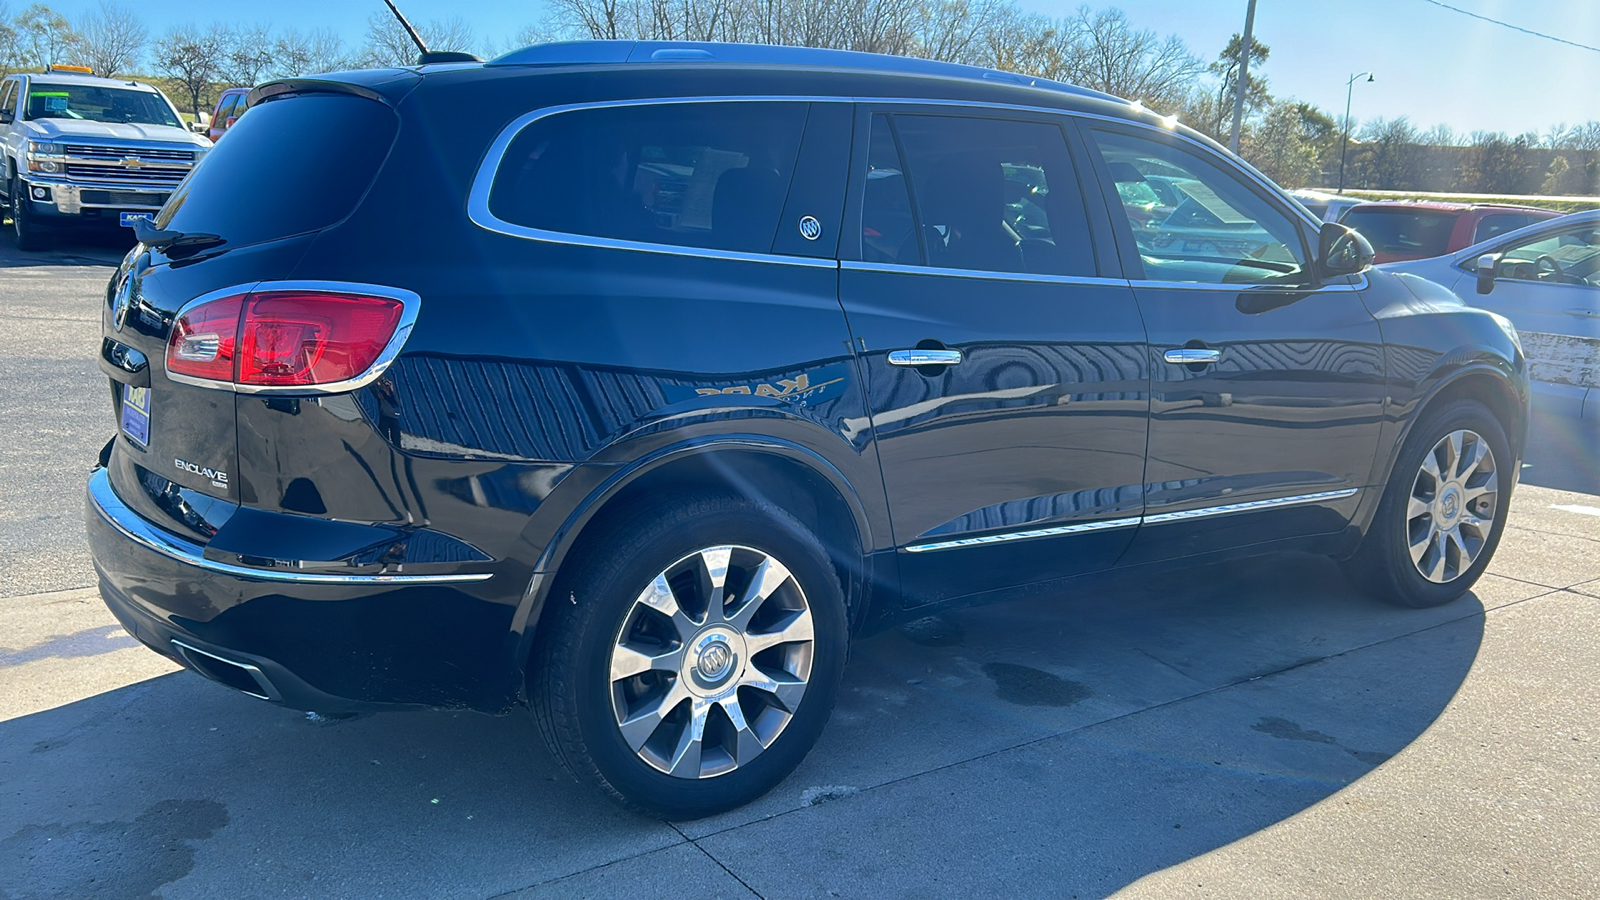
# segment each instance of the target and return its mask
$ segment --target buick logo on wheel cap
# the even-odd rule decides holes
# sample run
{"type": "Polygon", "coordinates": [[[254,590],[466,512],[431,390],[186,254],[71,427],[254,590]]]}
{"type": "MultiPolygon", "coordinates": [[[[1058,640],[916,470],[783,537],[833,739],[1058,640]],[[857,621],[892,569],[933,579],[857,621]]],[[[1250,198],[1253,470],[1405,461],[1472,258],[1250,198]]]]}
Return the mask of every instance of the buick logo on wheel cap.
{"type": "Polygon", "coordinates": [[[800,219],[798,225],[801,236],[810,241],[814,241],[819,239],[822,233],[822,226],[819,220],[812,216],[807,215],[800,219]]]}
{"type": "Polygon", "coordinates": [[[700,675],[708,680],[714,680],[724,675],[732,662],[733,656],[731,649],[725,642],[715,641],[705,648],[698,661],[698,667],[700,675]]]}

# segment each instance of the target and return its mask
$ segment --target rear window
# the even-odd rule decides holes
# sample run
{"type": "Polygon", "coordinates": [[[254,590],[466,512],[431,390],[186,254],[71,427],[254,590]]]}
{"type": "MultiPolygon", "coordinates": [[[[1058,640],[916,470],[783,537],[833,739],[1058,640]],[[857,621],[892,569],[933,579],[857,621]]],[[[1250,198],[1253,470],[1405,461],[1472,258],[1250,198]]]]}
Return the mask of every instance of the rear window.
{"type": "Polygon", "coordinates": [[[217,234],[234,247],[283,238],[328,227],[349,215],[374,179],[394,139],[398,122],[392,110],[375,100],[340,94],[311,94],[279,98],[261,104],[236,123],[176,191],[156,218],[157,227],[192,234],[217,234]]]}
{"type": "Polygon", "coordinates": [[[505,222],[546,231],[620,240],[748,252],[770,251],[799,150],[809,105],[795,102],[711,102],[598,108],[563,113],[536,120],[511,142],[497,170],[489,198],[490,213],[505,222]]]}
{"type": "Polygon", "coordinates": [[[1381,253],[1422,257],[1440,256],[1447,252],[1456,217],[1452,214],[1419,210],[1374,208],[1370,209],[1353,209],[1347,212],[1341,221],[1361,234],[1381,253]]]}

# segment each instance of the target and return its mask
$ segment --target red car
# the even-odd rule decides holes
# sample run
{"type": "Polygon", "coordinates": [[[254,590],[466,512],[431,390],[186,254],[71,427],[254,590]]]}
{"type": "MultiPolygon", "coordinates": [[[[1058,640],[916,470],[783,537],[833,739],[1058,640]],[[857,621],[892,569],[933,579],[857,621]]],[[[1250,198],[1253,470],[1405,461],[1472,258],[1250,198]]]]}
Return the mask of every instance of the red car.
{"type": "Polygon", "coordinates": [[[206,134],[213,142],[217,141],[245,110],[247,103],[248,87],[230,87],[223,90],[211,115],[206,134]]]}
{"type": "Polygon", "coordinates": [[[1557,217],[1559,213],[1539,208],[1421,201],[1386,201],[1359,204],[1346,211],[1339,221],[1362,234],[1374,247],[1378,264],[1442,256],[1545,219],[1557,217]]]}

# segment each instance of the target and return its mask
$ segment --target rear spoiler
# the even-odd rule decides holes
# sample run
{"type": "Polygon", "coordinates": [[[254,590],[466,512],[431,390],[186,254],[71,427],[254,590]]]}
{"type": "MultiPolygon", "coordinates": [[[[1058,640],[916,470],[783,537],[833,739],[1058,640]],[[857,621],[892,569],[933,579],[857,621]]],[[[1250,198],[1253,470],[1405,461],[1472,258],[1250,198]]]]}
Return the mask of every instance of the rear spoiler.
{"type": "MultiPolygon", "coordinates": [[[[421,80],[420,76],[408,70],[388,70],[380,73],[386,76],[374,84],[365,84],[335,76],[283,79],[262,84],[252,89],[247,96],[247,105],[252,107],[266,101],[292,95],[327,93],[354,95],[393,106],[421,80]]],[[[378,74],[370,71],[346,73],[357,77],[378,74]]]]}

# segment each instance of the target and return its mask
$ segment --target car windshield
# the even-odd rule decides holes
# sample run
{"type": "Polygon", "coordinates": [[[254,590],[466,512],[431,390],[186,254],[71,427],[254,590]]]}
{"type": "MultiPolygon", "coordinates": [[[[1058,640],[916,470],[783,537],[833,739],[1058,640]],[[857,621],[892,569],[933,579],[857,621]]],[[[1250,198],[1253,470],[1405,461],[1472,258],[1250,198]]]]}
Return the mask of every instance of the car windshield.
{"type": "Polygon", "coordinates": [[[34,82],[28,90],[25,114],[26,119],[67,119],[107,123],[159,125],[181,127],[176,115],[159,94],[151,91],[90,85],[34,82]]]}
{"type": "Polygon", "coordinates": [[[1439,256],[1447,252],[1456,217],[1449,213],[1402,209],[1362,209],[1356,208],[1346,213],[1341,222],[1358,232],[1370,242],[1378,252],[1424,258],[1439,256]]]}

